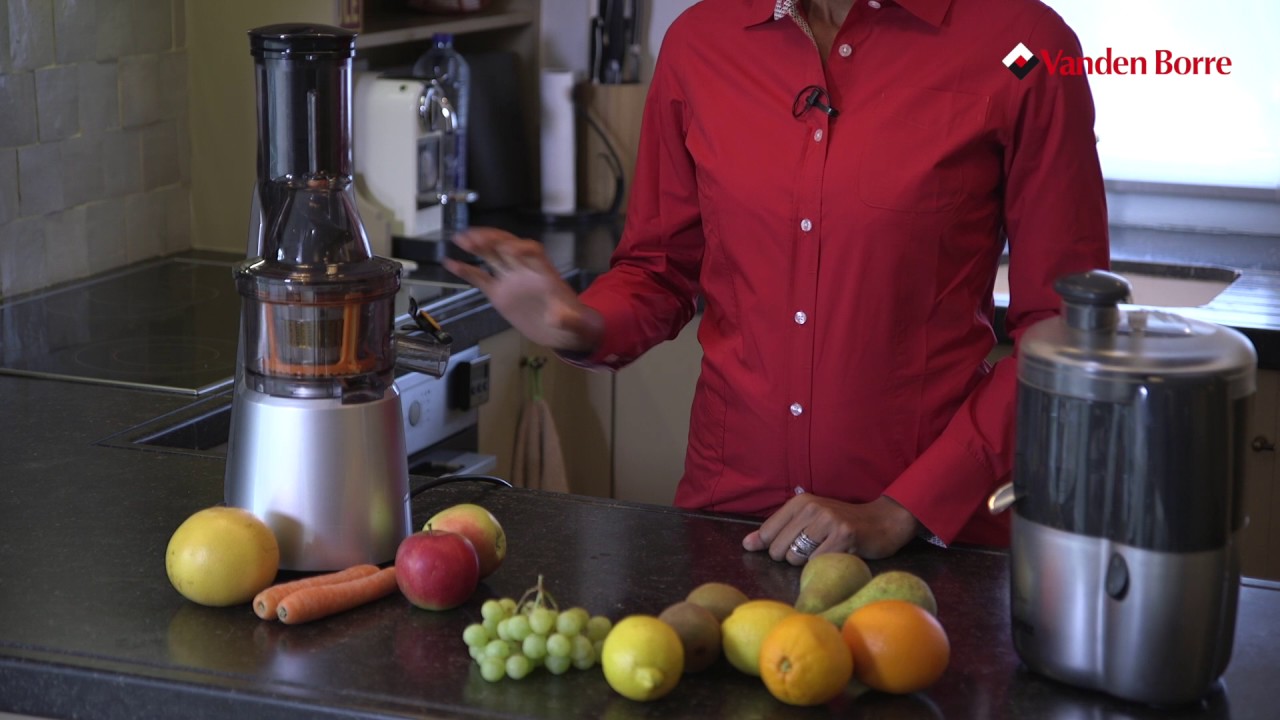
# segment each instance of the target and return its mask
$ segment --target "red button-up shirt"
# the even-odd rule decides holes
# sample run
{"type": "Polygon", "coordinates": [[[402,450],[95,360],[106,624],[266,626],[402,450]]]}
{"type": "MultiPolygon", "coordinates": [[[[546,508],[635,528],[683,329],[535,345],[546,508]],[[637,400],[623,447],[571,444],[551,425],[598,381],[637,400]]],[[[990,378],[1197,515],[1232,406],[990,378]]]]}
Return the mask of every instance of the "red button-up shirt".
{"type": "Polygon", "coordinates": [[[799,491],[858,503],[886,494],[903,505],[942,541],[1007,544],[1007,520],[988,515],[984,500],[1011,473],[1016,361],[986,362],[995,341],[993,283],[1007,232],[1012,296],[1005,321],[1012,337],[1060,308],[1051,283],[1061,275],[1108,265],[1105,195],[1093,135],[1094,109],[1085,77],[1052,75],[1043,65],[1020,79],[1002,63],[1016,46],[1079,55],[1078,39],[1055,13],[1035,0],[906,0],[856,3],[838,33],[825,66],[802,23],[774,15],[776,0],[702,0],[681,15],[666,34],[649,92],[624,233],[609,270],[582,295],[605,318],[603,343],[588,361],[617,369],[678,332],[693,316],[699,294],[706,303],[698,337],[705,353],[693,403],[686,466],[675,500],[679,506],[766,516],[799,491]],[[793,117],[796,96],[809,85],[824,89],[837,117],[815,108],[793,117]]]}

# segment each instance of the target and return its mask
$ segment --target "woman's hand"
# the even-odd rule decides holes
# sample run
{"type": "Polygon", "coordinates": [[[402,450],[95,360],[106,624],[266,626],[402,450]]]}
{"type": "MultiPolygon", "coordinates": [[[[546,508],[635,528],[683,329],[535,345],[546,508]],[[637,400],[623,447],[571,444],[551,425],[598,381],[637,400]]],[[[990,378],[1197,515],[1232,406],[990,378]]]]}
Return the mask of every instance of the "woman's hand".
{"type": "Polygon", "coordinates": [[[487,269],[445,258],[444,266],[448,271],[469,282],[484,293],[503,317],[529,340],[552,349],[573,352],[588,352],[597,347],[603,330],[603,321],[598,312],[584,305],[548,259],[541,243],[527,239],[521,239],[507,232],[492,228],[472,228],[455,236],[454,241],[460,248],[481,258],[488,265],[487,269]]]}
{"type": "Polygon", "coordinates": [[[905,508],[885,495],[867,504],[852,504],[808,494],[801,494],[792,498],[764,522],[759,529],[748,534],[743,541],[743,547],[749,551],[768,550],[770,557],[778,561],[785,560],[794,565],[802,565],[813,555],[829,552],[848,552],[869,559],[876,559],[891,556],[917,535],[918,520],[905,508]],[[802,532],[819,546],[808,556],[797,554],[790,546],[802,532]]]}

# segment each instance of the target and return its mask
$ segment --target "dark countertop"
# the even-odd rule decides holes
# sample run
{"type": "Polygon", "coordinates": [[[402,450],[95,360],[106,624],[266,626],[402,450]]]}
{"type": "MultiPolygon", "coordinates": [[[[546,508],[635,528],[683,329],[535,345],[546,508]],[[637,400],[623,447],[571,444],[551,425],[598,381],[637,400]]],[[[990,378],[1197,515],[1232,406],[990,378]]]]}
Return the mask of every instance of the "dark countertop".
{"type": "MultiPolygon", "coordinates": [[[[926,694],[902,698],[869,696],[839,701],[825,711],[792,709],[772,700],[760,683],[722,664],[704,674],[685,678],[668,700],[638,705],[612,693],[597,669],[554,678],[542,671],[523,681],[484,682],[467,656],[460,634],[486,596],[518,596],[542,574],[558,599],[616,619],[634,612],[655,614],[705,580],[730,581],[754,597],[793,598],[800,570],[741,550],[740,539],[753,525],[739,519],[606,500],[462,483],[427,491],[413,502],[415,524],[455,501],[477,501],[494,510],[511,539],[508,559],[465,606],[439,614],[415,609],[398,596],[310,625],[289,628],[259,621],[246,606],[217,609],[187,603],[167,584],[162,556],[170,534],[190,513],[222,500],[222,462],[206,457],[97,445],[98,441],[191,401],[185,397],[85,384],[0,376],[0,468],[0,710],[52,717],[142,718],[147,717],[583,717],[807,718],[828,716],[933,718],[1170,717],[1036,677],[1021,669],[1009,639],[1006,554],[915,545],[893,559],[872,563],[876,571],[898,568],[918,573],[932,585],[953,644],[953,660],[943,680],[926,694]]],[[[1234,654],[1221,691],[1178,717],[1271,718],[1273,673],[1280,664],[1280,591],[1276,586],[1247,580],[1241,595],[1234,654]]]]}
{"type": "Polygon", "coordinates": [[[1155,263],[1172,262],[1233,268],[1241,272],[1241,276],[1206,306],[1195,308],[1167,308],[1172,312],[1196,319],[1225,325],[1239,330],[1256,346],[1260,369],[1280,370],[1280,237],[1188,233],[1136,228],[1112,228],[1112,259],[1155,263]]]}
{"type": "MultiPolygon", "coordinates": [[[[722,666],[684,681],[667,700],[642,706],[613,694],[597,670],[490,684],[480,679],[461,642],[461,632],[488,595],[517,596],[543,573],[559,600],[617,618],[633,612],[657,613],[701,581],[733,582],[753,596],[791,599],[800,571],[741,550],[740,539],[751,526],[739,519],[680,512],[673,509],[472,484],[430,490],[414,502],[415,523],[446,504],[474,499],[492,508],[505,523],[512,543],[508,561],[464,607],[444,614],[415,610],[398,596],[310,626],[287,628],[258,621],[247,606],[217,610],[188,603],[167,584],[163,555],[170,533],[193,511],[222,502],[222,462],[209,456],[124,448],[103,441],[194,402],[189,396],[69,382],[0,377],[0,710],[52,717],[513,717],[846,717],[969,718],[1082,717],[1273,717],[1270,682],[1280,663],[1280,586],[1249,580],[1242,591],[1234,654],[1222,687],[1201,706],[1170,714],[1137,707],[1038,678],[1020,667],[1008,631],[1007,555],[975,550],[942,551],[922,543],[872,567],[916,571],[933,585],[953,646],[953,661],[942,681],[925,695],[897,698],[871,696],[837,702],[827,712],[794,710],[772,700],[759,682],[722,666]]],[[[606,267],[616,228],[601,226],[548,231],[512,225],[515,231],[543,238],[568,277],[581,284],[606,267]]],[[[505,326],[473,292],[462,292],[438,313],[463,347],[505,326]]],[[[1261,266],[1245,272],[1245,291],[1257,280],[1260,300],[1240,325],[1265,337],[1280,336],[1275,269],[1261,266]]],[[[1243,297],[1228,290],[1214,304],[1243,297]]],[[[1230,264],[1228,253],[1210,264],[1230,264]]],[[[410,275],[430,279],[432,269],[410,275]]],[[[1208,262],[1188,254],[1184,262],[1208,262]]]]}
{"type": "MultiPolygon", "coordinates": [[[[1187,277],[1201,277],[1199,271],[1224,269],[1238,271],[1239,277],[1206,305],[1195,307],[1161,307],[1157,309],[1234,328],[1240,331],[1255,345],[1260,369],[1280,370],[1280,236],[1259,236],[1204,233],[1147,228],[1112,226],[1111,231],[1111,259],[1117,265],[1141,265],[1164,266],[1187,277]]],[[[996,295],[995,327],[998,341],[1006,344],[1010,342],[1004,326],[1008,296],[996,295]]],[[[1117,266],[1116,271],[1123,275],[1125,271],[1117,266]]]]}

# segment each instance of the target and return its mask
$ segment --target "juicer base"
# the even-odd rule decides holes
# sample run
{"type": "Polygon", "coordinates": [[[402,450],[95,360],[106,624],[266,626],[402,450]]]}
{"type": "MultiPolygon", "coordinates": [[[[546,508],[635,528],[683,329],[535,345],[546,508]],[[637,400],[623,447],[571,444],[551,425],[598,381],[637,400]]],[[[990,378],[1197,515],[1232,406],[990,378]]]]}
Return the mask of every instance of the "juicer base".
{"type": "Polygon", "coordinates": [[[1012,633],[1016,651],[1031,670],[1072,685],[1100,690],[1121,698],[1156,705],[1177,705],[1204,697],[1225,670],[1231,655],[1239,588],[1238,546],[1233,536],[1224,547],[1207,551],[1181,553],[1157,552],[1053,528],[1023,518],[1014,511],[1010,557],[1012,633]]]}
{"type": "Polygon", "coordinates": [[[410,533],[410,514],[407,461],[400,396],[394,385],[377,401],[343,404],[340,399],[304,399],[275,397],[251,390],[241,381],[235,386],[225,480],[226,504],[250,510],[273,530],[280,546],[280,569],[303,571],[331,571],[363,563],[381,564],[393,560],[400,541],[410,533]]]}

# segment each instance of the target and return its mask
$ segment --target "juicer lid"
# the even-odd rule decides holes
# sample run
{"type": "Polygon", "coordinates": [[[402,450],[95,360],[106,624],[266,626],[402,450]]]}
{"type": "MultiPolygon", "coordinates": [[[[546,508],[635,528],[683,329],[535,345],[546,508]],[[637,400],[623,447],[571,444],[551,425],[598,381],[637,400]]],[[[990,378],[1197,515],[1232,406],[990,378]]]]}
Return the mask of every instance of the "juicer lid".
{"type": "Polygon", "coordinates": [[[395,261],[378,255],[366,259],[343,263],[298,265],[261,257],[248,258],[234,265],[233,274],[239,293],[244,297],[271,302],[312,304],[345,303],[356,297],[371,301],[394,294],[400,290],[401,264],[395,261]]]}
{"type": "Polygon", "coordinates": [[[1037,322],[1021,336],[1018,351],[1018,382],[1048,392],[1091,400],[1128,402],[1138,387],[1154,384],[1197,383],[1218,381],[1228,383],[1229,397],[1238,398],[1254,393],[1257,358],[1255,348],[1243,334],[1233,329],[1152,308],[1120,309],[1119,304],[1129,298],[1130,285],[1122,276],[1098,270],[1059,278],[1054,287],[1063,299],[1063,314],[1037,322]]]}
{"type": "Polygon", "coordinates": [[[285,23],[259,27],[249,31],[252,57],[260,58],[339,59],[354,57],[356,32],[329,25],[300,23],[285,23]]]}

